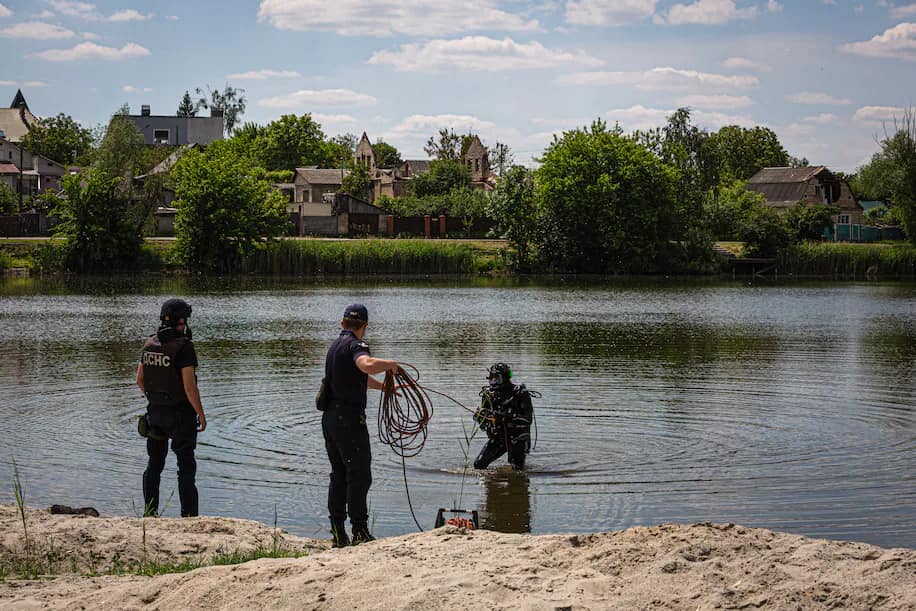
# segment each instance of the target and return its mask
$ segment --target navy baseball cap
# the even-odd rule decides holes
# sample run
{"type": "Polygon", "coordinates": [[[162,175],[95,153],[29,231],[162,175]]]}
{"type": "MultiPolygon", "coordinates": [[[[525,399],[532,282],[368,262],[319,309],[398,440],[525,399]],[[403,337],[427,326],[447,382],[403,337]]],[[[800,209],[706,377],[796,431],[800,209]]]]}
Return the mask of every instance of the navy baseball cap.
{"type": "Polygon", "coordinates": [[[364,322],[368,322],[368,312],[366,306],[359,304],[351,304],[344,310],[343,319],[356,320],[364,322]]]}

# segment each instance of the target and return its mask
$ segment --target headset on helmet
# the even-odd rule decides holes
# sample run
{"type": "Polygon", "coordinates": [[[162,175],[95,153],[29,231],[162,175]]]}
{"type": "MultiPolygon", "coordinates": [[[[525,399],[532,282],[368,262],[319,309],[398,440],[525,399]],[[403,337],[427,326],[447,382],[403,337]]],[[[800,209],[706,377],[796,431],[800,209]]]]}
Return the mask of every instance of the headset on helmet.
{"type": "Polygon", "coordinates": [[[491,386],[501,386],[510,383],[512,372],[511,366],[502,362],[497,362],[488,369],[488,379],[491,386]]]}
{"type": "Polygon", "coordinates": [[[187,319],[191,316],[192,308],[188,303],[181,299],[173,298],[163,303],[160,313],[160,319],[164,326],[174,327],[180,319],[184,319],[187,323],[187,319]]]}

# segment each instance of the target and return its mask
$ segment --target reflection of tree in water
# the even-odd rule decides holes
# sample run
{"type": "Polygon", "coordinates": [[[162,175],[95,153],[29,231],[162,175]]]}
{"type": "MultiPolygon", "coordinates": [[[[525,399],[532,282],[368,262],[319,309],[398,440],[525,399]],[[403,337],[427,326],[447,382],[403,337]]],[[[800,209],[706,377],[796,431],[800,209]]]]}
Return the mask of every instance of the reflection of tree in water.
{"type": "Polygon", "coordinates": [[[484,476],[484,481],[486,496],[484,505],[481,510],[482,518],[481,528],[506,533],[527,533],[531,531],[531,515],[529,481],[528,475],[523,472],[517,472],[510,469],[500,469],[488,472],[484,476]]]}

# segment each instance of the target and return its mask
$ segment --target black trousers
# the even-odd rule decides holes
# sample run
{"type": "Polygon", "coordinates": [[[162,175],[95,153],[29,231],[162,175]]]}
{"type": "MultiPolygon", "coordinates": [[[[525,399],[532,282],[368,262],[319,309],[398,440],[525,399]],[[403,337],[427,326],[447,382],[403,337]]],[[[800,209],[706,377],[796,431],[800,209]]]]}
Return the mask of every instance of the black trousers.
{"type": "Polygon", "coordinates": [[[198,493],[195,481],[197,467],[194,452],[196,447],[197,427],[196,414],[190,404],[166,407],[151,405],[147,407],[151,432],[162,439],[147,438],[148,465],[143,475],[143,488],[145,508],[144,515],[158,515],[160,480],[168,452],[169,442],[177,460],[178,474],[178,490],[182,517],[198,516],[198,493]]]}
{"type": "Polygon", "coordinates": [[[491,437],[484,446],[474,462],[474,469],[485,469],[495,460],[508,451],[508,460],[515,470],[523,470],[528,448],[527,443],[527,439],[520,439],[514,442],[510,440],[507,448],[506,438],[495,438],[491,437]]]}
{"type": "Polygon", "coordinates": [[[372,482],[371,471],[371,456],[368,431],[363,410],[354,410],[344,406],[336,406],[322,413],[322,429],[326,449],[331,466],[328,500],[329,518],[333,524],[343,524],[348,514],[352,525],[368,525],[367,495],[372,482]]]}

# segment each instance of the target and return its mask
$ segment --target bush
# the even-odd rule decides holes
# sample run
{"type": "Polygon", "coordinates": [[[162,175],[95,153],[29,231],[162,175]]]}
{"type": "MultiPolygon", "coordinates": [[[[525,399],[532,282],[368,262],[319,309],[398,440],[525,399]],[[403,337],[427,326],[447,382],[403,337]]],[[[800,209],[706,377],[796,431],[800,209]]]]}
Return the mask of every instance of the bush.
{"type": "Polygon", "coordinates": [[[916,247],[906,243],[888,244],[859,244],[816,242],[804,242],[787,248],[780,254],[778,262],[781,269],[787,272],[802,275],[821,275],[862,276],[868,274],[903,277],[916,277],[916,247]]]}

